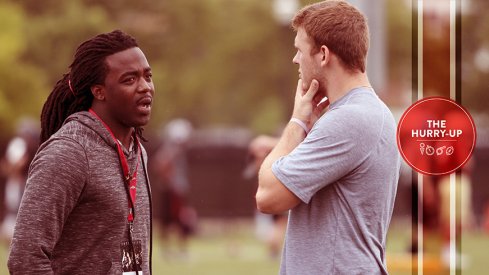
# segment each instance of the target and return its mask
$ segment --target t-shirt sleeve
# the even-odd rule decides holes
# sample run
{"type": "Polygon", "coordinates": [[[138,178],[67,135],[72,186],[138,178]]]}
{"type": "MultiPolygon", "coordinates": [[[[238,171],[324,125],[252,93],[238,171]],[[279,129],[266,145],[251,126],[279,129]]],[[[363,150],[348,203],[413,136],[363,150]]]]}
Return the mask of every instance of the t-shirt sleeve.
{"type": "Polygon", "coordinates": [[[375,137],[371,135],[371,128],[376,125],[367,125],[368,123],[362,116],[362,114],[350,108],[340,108],[329,111],[321,117],[303,142],[289,154],[277,160],[272,166],[272,172],[286,187],[305,203],[309,202],[314,194],[324,187],[337,181],[355,169],[367,155],[369,148],[374,141],[375,137]]]}
{"type": "Polygon", "coordinates": [[[19,211],[9,259],[9,269],[12,274],[30,274],[35,273],[52,274],[50,258],[55,245],[61,234],[65,221],[77,202],[88,177],[88,162],[81,145],[70,139],[56,138],[43,145],[41,149],[35,157],[31,165],[25,191],[19,211]]]}

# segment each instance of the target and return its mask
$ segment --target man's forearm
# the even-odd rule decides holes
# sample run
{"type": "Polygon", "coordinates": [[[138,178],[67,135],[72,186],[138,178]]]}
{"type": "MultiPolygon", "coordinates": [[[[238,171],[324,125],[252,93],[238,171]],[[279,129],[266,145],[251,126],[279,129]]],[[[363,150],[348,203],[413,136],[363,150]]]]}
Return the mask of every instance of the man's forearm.
{"type": "Polygon", "coordinates": [[[295,149],[304,139],[306,135],[304,130],[297,124],[290,121],[285,128],[283,133],[278,143],[271,152],[265,159],[262,165],[260,170],[265,169],[271,169],[273,163],[281,157],[287,155],[295,149]]]}
{"type": "Polygon", "coordinates": [[[257,201],[257,206],[260,211],[267,213],[280,213],[295,207],[300,201],[297,197],[282,184],[275,176],[272,171],[272,164],[281,157],[287,155],[291,152],[302,142],[306,135],[304,130],[297,124],[289,121],[279,141],[275,147],[265,159],[260,169],[259,176],[259,184],[256,197],[257,201]]]}
{"type": "Polygon", "coordinates": [[[265,159],[260,170],[258,188],[256,196],[257,206],[260,211],[267,213],[279,213],[291,209],[300,203],[300,199],[293,193],[272,173],[272,164],[280,158],[289,154],[303,141],[311,127],[319,117],[318,115],[324,110],[325,106],[314,102],[314,97],[318,90],[319,84],[317,80],[312,80],[306,91],[301,78],[297,85],[295,97],[294,110],[292,115],[293,119],[287,124],[279,141],[275,147],[265,159]]]}

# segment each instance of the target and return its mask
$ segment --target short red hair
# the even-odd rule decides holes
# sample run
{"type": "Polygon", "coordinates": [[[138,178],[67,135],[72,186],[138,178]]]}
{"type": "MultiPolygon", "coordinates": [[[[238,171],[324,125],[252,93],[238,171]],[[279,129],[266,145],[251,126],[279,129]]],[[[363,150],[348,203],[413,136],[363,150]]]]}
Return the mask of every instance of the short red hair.
{"type": "Polygon", "coordinates": [[[323,45],[327,46],[329,50],[338,56],[347,69],[354,71],[358,70],[362,72],[366,72],[366,59],[369,46],[369,32],[366,17],[357,9],[345,1],[333,0],[328,0],[321,2],[309,5],[300,10],[295,16],[292,21],[292,26],[295,31],[302,27],[314,43],[314,49],[317,51],[323,45]]]}

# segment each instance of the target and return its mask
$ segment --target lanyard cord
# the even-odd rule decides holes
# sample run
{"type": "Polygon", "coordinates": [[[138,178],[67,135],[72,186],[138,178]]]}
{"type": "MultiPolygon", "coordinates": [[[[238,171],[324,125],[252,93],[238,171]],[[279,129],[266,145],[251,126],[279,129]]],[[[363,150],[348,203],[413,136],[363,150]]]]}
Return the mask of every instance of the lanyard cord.
{"type": "Polygon", "coordinates": [[[117,139],[108,125],[91,109],[88,111],[95,116],[105,127],[108,131],[116,144],[123,175],[124,186],[128,196],[129,206],[129,213],[127,218],[128,224],[129,245],[132,252],[133,260],[133,269],[136,273],[136,275],[139,275],[138,269],[138,265],[136,257],[135,249],[132,238],[133,232],[133,224],[135,216],[136,187],[137,183],[137,175],[139,164],[139,158],[141,155],[141,149],[139,141],[135,133],[134,134],[134,139],[137,144],[138,155],[137,160],[136,166],[132,175],[131,175],[128,164],[127,160],[122,149],[121,145],[117,139]]]}
{"type": "MultiPolygon", "coordinates": [[[[136,274],[136,275],[140,275],[139,274],[137,266],[137,262],[134,244],[133,243],[133,237],[132,239],[133,231],[133,220],[129,221],[129,215],[128,217],[128,229],[129,243],[129,247],[132,253],[133,263],[133,270],[135,270],[136,274]]],[[[131,199],[129,199],[130,206],[132,210],[133,216],[135,216],[135,206],[131,199]]],[[[130,184],[124,184],[125,189],[127,194],[130,194],[129,185],[130,184]]],[[[128,214],[131,215],[131,214],[132,213],[128,214]]],[[[136,169],[137,171],[137,166],[136,169]]]]}

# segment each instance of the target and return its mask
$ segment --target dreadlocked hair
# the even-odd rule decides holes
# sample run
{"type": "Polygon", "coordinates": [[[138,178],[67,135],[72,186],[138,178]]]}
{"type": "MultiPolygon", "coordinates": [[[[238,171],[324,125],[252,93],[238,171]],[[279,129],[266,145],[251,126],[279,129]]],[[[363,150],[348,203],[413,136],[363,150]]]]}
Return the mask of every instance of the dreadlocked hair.
{"type": "MultiPolygon", "coordinates": [[[[91,106],[93,99],[91,89],[92,85],[103,84],[108,71],[108,68],[105,62],[105,58],[110,55],[138,46],[136,40],[132,37],[119,30],[116,30],[111,32],[98,35],[80,44],[76,51],[73,62],[69,67],[70,71],[64,75],[56,84],[47,99],[42,109],[41,116],[41,135],[40,139],[41,143],[47,140],[53,134],[60,129],[66,118],[72,114],[81,111],[87,111],[91,106]]],[[[142,140],[146,140],[142,137],[143,128],[137,127],[136,133],[142,140]]]]}

